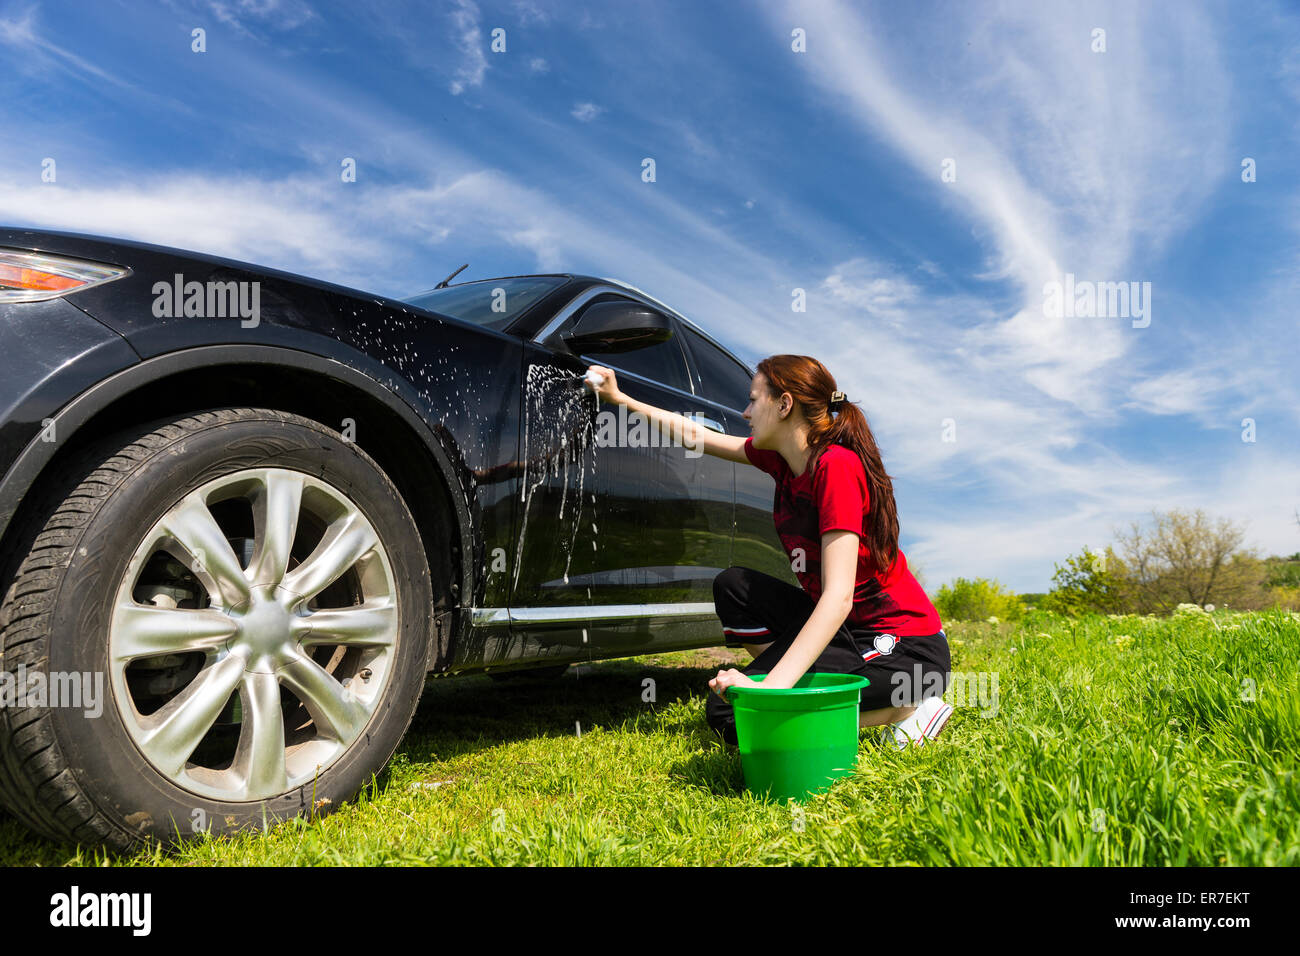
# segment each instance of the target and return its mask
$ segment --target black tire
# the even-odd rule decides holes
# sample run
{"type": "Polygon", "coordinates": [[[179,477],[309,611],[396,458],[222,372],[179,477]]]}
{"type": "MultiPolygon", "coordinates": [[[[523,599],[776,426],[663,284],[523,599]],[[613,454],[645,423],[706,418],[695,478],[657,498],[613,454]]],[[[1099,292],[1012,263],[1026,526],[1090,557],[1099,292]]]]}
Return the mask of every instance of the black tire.
{"type": "Polygon", "coordinates": [[[566,663],[537,668],[523,669],[503,672],[499,671],[488,671],[488,676],[499,681],[511,681],[527,679],[546,681],[560,679],[567,671],[570,665],[566,663]]]}
{"type": "MultiPolygon", "coordinates": [[[[141,425],[90,447],[61,471],[65,475],[31,513],[8,568],[0,614],[0,648],[5,672],[103,675],[100,715],[48,701],[0,707],[0,801],[16,817],[49,838],[125,849],[150,838],[169,844],[203,831],[219,834],[274,824],[306,812],[330,812],[351,798],[388,762],[414,715],[432,651],[430,573],[418,529],[398,490],[366,452],[314,421],[271,409],[227,408],[141,425]],[[365,708],[354,709],[356,690],[346,690],[348,733],[321,734],[322,722],[285,687],[280,667],[241,668],[228,644],[211,652],[239,682],[240,716],[220,732],[240,738],[231,768],[266,766],[254,757],[236,765],[257,713],[272,715],[278,702],[281,716],[262,725],[269,741],[280,726],[289,760],[334,751],[327,764],[308,781],[275,793],[275,780],[295,781],[267,774],[257,799],[241,800],[196,792],[153,765],[127,725],[139,712],[136,688],[161,686],[129,676],[138,658],[112,671],[108,635],[121,614],[123,592],[135,598],[147,533],[194,490],[252,468],[315,488],[282,512],[309,520],[306,501],[330,503],[329,492],[338,492],[349,521],[361,514],[377,542],[352,565],[320,558],[313,567],[336,564],[345,569],[320,593],[385,580],[384,647],[328,648],[321,637],[282,644],[338,680],[348,661],[382,653],[382,665],[359,667],[348,681],[364,679],[365,708]],[[269,688],[251,703],[244,693],[250,687],[269,688]],[[120,674],[127,693],[118,692],[114,675],[120,674]],[[368,688],[375,672],[384,679],[368,688]]],[[[298,613],[307,614],[309,600],[278,585],[307,563],[296,551],[314,547],[301,522],[293,524],[275,585],[258,586],[259,601],[299,601],[298,613]]],[[[220,609],[210,595],[197,611],[252,622],[251,602],[220,609]]],[[[181,772],[188,773],[194,752],[185,751],[181,772]]],[[[347,610],[348,600],[321,608],[347,610]]]]}

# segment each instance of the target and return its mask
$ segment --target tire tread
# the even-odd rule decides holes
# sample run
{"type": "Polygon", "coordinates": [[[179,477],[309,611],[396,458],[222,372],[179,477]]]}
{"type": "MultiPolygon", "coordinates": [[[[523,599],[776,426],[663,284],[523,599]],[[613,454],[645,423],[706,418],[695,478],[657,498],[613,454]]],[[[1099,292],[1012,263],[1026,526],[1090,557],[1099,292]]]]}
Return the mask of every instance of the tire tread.
{"type": "MultiPolygon", "coordinates": [[[[256,419],[306,427],[330,435],[335,434],[319,423],[297,415],[264,408],[231,407],[138,425],[92,444],[68,460],[59,477],[24,512],[25,517],[13,540],[19,544],[0,578],[0,588],[8,581],[0,608],[0,667],[12,673],[23,663],[30,668],[48,658],[48,626],[73,550],[92,518],[114,492],[165,449],[204,430],[256,419]]],[[[0,707],[0,807],[32,829],[58,842],[103,844],[123,852],[137,844],[141,836],[114,822],[78,784],[56,738],[48,708],[0,707]]]]}

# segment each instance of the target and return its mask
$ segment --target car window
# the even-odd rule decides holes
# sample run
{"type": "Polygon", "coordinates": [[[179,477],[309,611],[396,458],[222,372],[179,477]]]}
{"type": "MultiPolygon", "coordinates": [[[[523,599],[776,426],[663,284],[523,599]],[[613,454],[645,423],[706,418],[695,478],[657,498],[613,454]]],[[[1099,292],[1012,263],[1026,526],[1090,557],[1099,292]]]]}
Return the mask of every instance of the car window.
{"type": "Polygon", "coordinates": [[[732,357],[689,327],[680,326],[684,331],[685,339],[695,360],[701,379],[701,393],[704,398],[740,412],[744,411],[749,403],[748,396],[753,377],[732,357]]]}
{"type": "Polygon", "coordinates": [[[568,281],[566,276],[527,276],[479,280],[433,290],[402,300],[418,307],[466,321],[498,331],[503,331],[525,311],[551,291],[568,281]]]}
{"type": "MultiPolygon", "coordinates": [[[[596,364],[608,366],[616,371],[627,371],[683,391],[689,394],[693,393],[687,364],[680,340],[682,326],[669,316],[674,332],[673,337],[657,344],[626,352],[609,353],[599,352],[585,352],[584,356],[596,364]]],[[[633,301],[617,295],[606,294],[597,296],[587,306],[606,301],[633,301]]]]}

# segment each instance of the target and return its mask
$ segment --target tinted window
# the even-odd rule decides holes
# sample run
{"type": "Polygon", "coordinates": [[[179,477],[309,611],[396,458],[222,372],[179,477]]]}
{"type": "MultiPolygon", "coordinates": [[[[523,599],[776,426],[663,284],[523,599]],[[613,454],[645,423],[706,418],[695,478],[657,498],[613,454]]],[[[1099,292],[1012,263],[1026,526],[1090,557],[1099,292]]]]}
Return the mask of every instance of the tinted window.
{"type": "Polygon", "coordinates": [[[736,360],[688,327],[682,326],[701,377],[701,392],[703,397],[742,413],[749,403],[749,393],[752,377],[736,360]]]}
{"type": "MultiPolygon", "coordinates": [[[[588,352],[583,354],[595,364],[604,365],[618,371],[631,372],[649,379],[681,390],[689,394],[693,392],[690,383],[688,369],[680,341],[681,325],[671,319],[674,330],[673,337],[664,342],[631,351],[614,353],[588,352]]],[[[619,301],[622,297],[611,295],[601,295],[594,298],[589,305],[604,301],[619,301]]]]}
{"type": "Polygon", "coordinates": [[[453,317],[495,330],[502,331],[524,312],[548,293],[566,282],[566,277],[534,276],[480,280],[429,291],[404,300],[418,307],[453,317]]]}

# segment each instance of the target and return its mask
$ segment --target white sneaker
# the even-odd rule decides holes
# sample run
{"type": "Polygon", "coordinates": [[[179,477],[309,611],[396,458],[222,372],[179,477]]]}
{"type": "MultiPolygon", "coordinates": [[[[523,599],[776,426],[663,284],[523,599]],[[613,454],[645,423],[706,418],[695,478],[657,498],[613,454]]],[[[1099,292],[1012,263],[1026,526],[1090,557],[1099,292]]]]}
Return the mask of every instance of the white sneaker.
{"type": "Polygon", "coordinates": [[[936,738],[944,728],[953,711],[952,705],[945,703],[941,697],[935,696],[925,699],[910,716],[900,721],[887,725],[881,732],[882,743],[891,743],[901,751],[909,746],[923,746],[927,740],[936,738]]]}

